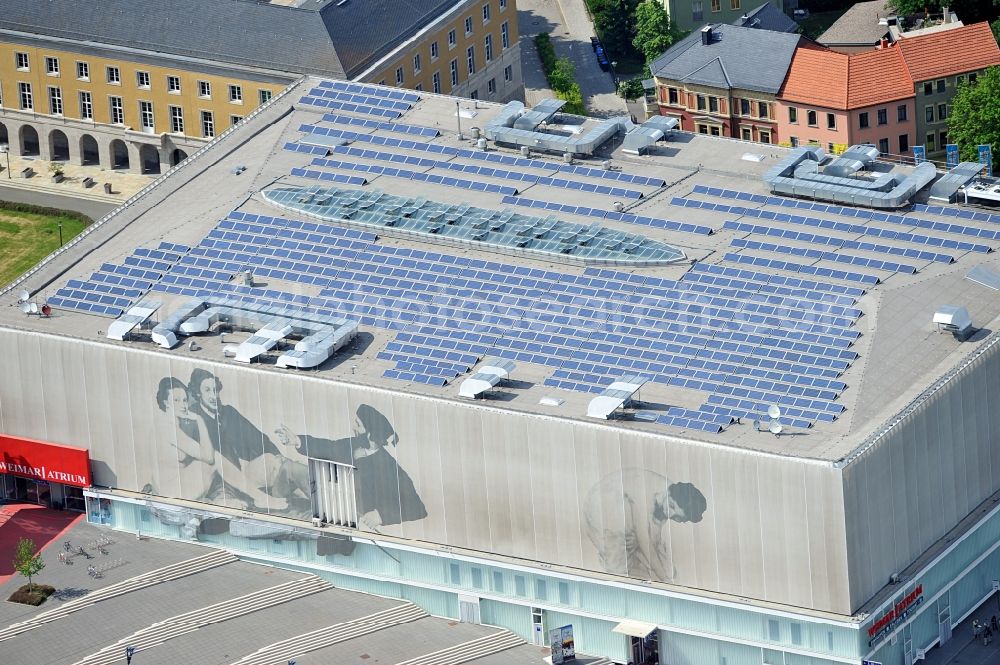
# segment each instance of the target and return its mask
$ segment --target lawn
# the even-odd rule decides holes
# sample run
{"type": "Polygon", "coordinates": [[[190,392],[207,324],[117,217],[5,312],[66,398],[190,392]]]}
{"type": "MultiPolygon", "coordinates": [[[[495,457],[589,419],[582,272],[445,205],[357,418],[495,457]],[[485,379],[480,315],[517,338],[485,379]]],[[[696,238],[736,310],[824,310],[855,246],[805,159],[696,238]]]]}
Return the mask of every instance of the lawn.
{"type": "Polygon", "coordinates": [[[24,208],[25,206],[6,206],[0,201],[0,287],[7,285],[53,251],[59,247],[59,223],[62,222],[62,239],[64,244],[81,232],[89,221],[82,216],[69,212],[64,213],[56,210],[23,211],[11,208],[24,208]]]}

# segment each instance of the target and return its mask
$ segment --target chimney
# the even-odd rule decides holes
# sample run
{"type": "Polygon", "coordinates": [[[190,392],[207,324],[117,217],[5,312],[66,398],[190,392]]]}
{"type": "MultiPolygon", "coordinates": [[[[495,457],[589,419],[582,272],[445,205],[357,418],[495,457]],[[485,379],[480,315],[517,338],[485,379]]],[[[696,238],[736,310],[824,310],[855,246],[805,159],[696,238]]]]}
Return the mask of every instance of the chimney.
{"type": "Polygon", "coordinates": [[[882,37],[880,41],[879,45],[877,48],[881,49],[885,49],[889,47],[889,42],[888,38],[884,37],[882,37]]]}
{"type": "Polygon", "coordinates": [[[713,34],[712,25],[707,25],[702,28],[701,33],[701,40],[703,45],[710,45],[712,41],[713,34]]]}
{"type": "Polygon", "coordinates": [[[947,5],[942,7],[943,16],[942,23],[947,25],[950,21],[950,9],[947,5]]]}

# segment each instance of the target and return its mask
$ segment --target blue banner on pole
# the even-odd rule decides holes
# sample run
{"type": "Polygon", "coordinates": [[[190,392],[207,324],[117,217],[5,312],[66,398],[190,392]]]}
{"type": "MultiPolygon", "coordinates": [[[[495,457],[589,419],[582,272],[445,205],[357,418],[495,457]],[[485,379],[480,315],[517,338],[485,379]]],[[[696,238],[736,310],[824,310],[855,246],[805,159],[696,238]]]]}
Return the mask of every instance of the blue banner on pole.
{"type": "Polygon", "coordinates": [[[913,145],[913,151],[915,164],[919,164],[926,161],[926,150],[925,146],[921,145],[913,145]]]}
{"type": "Polygon", "coordinates": [[[953,168],[959,164],[959,150],[957,144],[946,144],[946,163],[948,168],[953,168]]]}
{"type": "Polygon", "coordinates": [[[984,170],[980,173],[985,176],[992,176],[992,166],[991,145],[987,144],[985,145],[979,145],[978,150],[979,162],[984,166],[984,170]]]}

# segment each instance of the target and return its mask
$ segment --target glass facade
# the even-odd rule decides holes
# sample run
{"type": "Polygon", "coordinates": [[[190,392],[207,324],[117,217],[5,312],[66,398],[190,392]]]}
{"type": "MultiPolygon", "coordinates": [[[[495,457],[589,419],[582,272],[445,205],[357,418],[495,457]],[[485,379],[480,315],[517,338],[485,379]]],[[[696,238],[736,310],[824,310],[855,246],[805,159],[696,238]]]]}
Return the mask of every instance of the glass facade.
{"type": "Polygon", "coordinates": [[[578,650],[627,662],[628,638],[612,631],[620,617],[659,624],[661,663],[724,663],[728,665],[758,665],[763,662],[821,665],[858,660],[859,631],[850,625],[824,622],[807,617],[784,616],[672,594],[514,566],[382,543],[377,544],[363,537],[355,540],[313,529],[292,527],[163,505],[105,496],[88,496],[88,519],[117,529],[154,537],[215,543],[243,557],[315,573],[344,588],[411,600],[437,615],[460,619],[458,595],[480,597],[481,622],[508,628],[530,642],[534,631],[530,608],[543,608],[544,630],[572,623],[578,650]]]}
{"type": "Polygon", "coordinates": [[[906,665],[919,649],[930,650],[948,630],[942,631],[941,621],[957,624],[992,595],[992,582],[1000,568],[1000,507],[985,517],[976,528],[958,539],[925,570],[899,584],[899,591],[873,610],[860,626],[821,620],[810,616],[755,611],[692,596],[682,596],[502,564],[360,539],[352,540],[341,535],[225,516],[204,511],[87,493],[87,512],[89,521],[148,536],[213,543],[237,553],[241,557],[317,574],[344,588],[410,600],[435,615],[460,619],[458,595],[480,597],[481,622],[507,628],[531,643],[534,630],[531,608],[542,608],[543,630],[572,623],[578,651],[628,661],[628,638],[612,631],[620,616],[659,625],[660,662],[735,665],[827,665],[859,662],[862,658],[890,665],[906,665]],[[869,645],[869,628],[919,586],[922,592],[908,615],[869,645]]]}

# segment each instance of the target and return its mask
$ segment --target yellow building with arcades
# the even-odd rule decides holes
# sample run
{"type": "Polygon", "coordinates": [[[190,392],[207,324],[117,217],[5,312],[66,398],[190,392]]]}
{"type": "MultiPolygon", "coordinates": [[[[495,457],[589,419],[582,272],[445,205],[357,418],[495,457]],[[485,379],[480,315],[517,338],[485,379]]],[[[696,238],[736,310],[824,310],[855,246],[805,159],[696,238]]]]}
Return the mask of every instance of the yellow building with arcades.
{"type": "Polygon", "coordinates": [[[515,0],[429,0],[401,3],[384,0],[363,3],[340,0],[296,0],[267,3],[248,0],[180,0],[167,7],[153,3],[104,0],[96,8],[69,0],[51,0],[43,12],[30,0],[7,0],[0,16],[0,143],[8,144],[12,155],[153,174],[160,173],[243,119],[303,75],[314,74],[504,102],[522,96],[515,0]]]}

